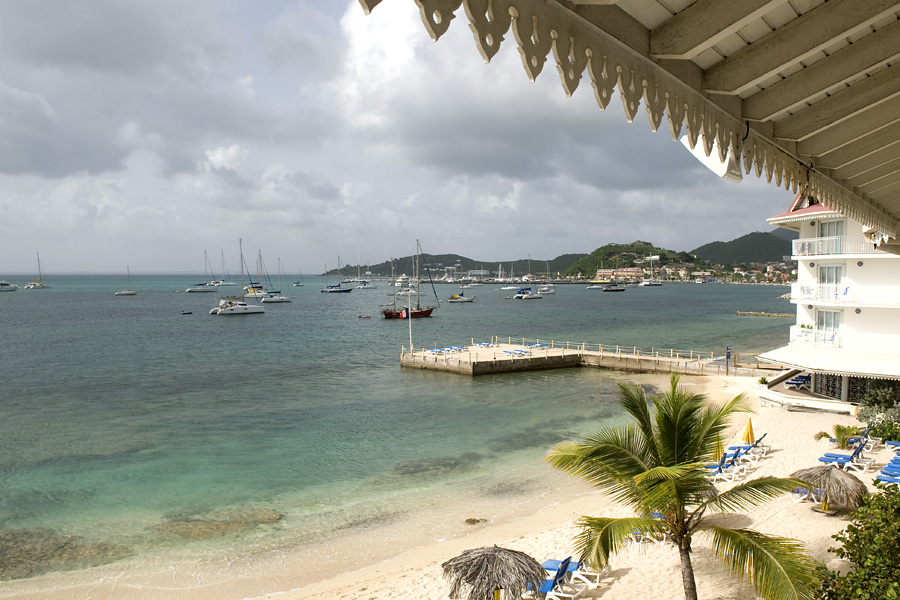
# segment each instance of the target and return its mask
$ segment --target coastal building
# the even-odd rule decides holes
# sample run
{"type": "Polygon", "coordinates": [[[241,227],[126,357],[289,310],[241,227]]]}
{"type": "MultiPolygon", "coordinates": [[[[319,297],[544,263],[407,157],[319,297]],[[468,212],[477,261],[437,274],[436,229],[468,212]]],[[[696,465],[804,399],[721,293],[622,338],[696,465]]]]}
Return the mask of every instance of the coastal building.
{"type": "Polygon", "coordinates": [[[782,378],[776,379],[764,394],[768,399],[781,403],[789,402],[852,412],[852,407],[874,382],[881,380],[900,380],[900,345],[896,341],[900,332],[900,256],[876,247],[871,238],[872,230],[800,192],[787,212],[768,218],[770,224],[797,231],[800,237],[792,241],[792,258],[798,261],[797,280],[791,287],[791,301],[796,307],[796,322],[791,326],[788,345],[760,355],[760,359],[793,369],[785,377],[803,373],[811,376],[804,387],[810,398],[798,400],[795,393],[786,399],[782,378]]]}

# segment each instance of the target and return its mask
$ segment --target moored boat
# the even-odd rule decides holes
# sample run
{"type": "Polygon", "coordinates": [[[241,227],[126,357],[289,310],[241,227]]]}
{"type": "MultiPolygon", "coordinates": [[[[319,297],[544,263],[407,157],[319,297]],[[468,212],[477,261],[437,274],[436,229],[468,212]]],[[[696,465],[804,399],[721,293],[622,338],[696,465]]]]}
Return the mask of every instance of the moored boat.
{"type": "Polygon", "coordinates": [[[18,289],[18,285],[11,284],[6,281],[0,281],[0,292],[12,292],[18,289]]]}

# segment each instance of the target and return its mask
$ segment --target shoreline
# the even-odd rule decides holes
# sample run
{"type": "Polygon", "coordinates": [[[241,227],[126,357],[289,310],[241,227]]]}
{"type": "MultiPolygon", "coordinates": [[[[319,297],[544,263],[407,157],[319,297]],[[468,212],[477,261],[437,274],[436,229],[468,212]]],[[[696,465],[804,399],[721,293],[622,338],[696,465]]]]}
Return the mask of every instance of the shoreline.
{"type": "MultiPolygon", "coordinates": [[[[573,553],[569,543],[575,531],[574,520],[585,514],[628,515],[627,509],[617,505],[599,491],[591,490],[518,519],[489,525],[455,539],[432,543],[381,563],[368,566],[289,591],[253,597],[245,600],[299,600],[310,597],[361,600],[447,598],[447,586],[441,575],[440,563],[467,549],[494,544],[523,551],[542,561],[548,558],[562,558],[573,553]]],[[[827,443],[813,441],[812,434],[835,424],[859,424],[853,417],[825,413],[791,413],[772,407],[757,406],[750,415],[758,435],[768,431],[773,450],[751,470],[750,477],[769,475],[785,476],[797,469],[816,464],[816,459],[828,448],[827,443]]],[[[678,553],[670,546],[650,544],[630,548],[614,557],[600,585],[583,596],[589,598],[615,598],[619,600],[642,600],[649,597],[670,598],[683,597],[678,553]]],[[[834,543],[831,536],[845,528],[849,520],[845,514],[830,517],[814,512],[810,503],[795,503],[786,495],[749,512],[715,516],[733,525],[750,526],[766,533],[782,535],[802,540],[814,558],[826,563],[829,568],[845,570],[849,564],[826,550],[834,543]]],[[[706,540],[699,535],[694,538],[694,564],[700,598],[711,600],[725,597],[743,600],[755,599],[756,595],[750,586],[735,579],[716,562],[706,540]]],[[[731,398],[742,392],[752,393],[754,378],[718,377],[682,377],[682,384],[697,387],[712,400],[731,398]]],[[[745,422],[732,424],[733,441],[740,437],[745,422]]],[[[871,477],[862,473],[861,478],[873,492],[871,477]]]]}
{"type": "MultiPolygon", "coordinates": [[[[564,476],[567,483],[547,489],[515,507],[490,513],[479,504],[455,507],[455,512],[430,529],[416,532],[415,539],[405,537],[401,526],[388,520],[375,526],[349,527],[332,548],[325,545],[260,550],[246,554],[205,560],[202,548],[192,563],[171,565],[161,560],[145,573],[123,573],[104,566],[73,572],[59,572],[24,580],[5,581],[0,588],[0,599],[56,599],[64,592],[67,598],[122,600],[145,599],[238,600],[301,600],[311,596],[355,600],[447,598],[448,587],[441,576],[440,564],[466,549],[495,544],[522,550],[541,561],[570,555],[575,519],[586,514],[626,515],[623,509],[581,480],[564,476]],[[467,517],[489,517],[488,522],[464,528],[449,536],[437,533],[449,523],[459,523],[467,517]]],[[[797,469],[818,464],[815,459],[829,449],[827,441],[814,442],[812,434],[837,424],[858,424],[851,416],[826,413],[794,413],[754,404],[751,415],[757,434],[767,433],[773,450],[751,470],[750,478],[765,475],[785,476],[797,469]]],[[[677,552],[666,546],[641,546],[617,555],[603,584],[585,597],[635,598],[683,596],[677,552]]],[[[725,515],[729,522],[805,541],[814,557],[834,568],[843,564],[826,550],[833,542],[830,536],[846,527],[847,519],[814,513],[809,503],[794,504],[787,494],[748,514],[725,515]]],[[[697,580],[701,598],[756,598],[748,586],[735,582],[710,556],[708,547],[699,536],[695,540],[697,580]]],[[[756,388],[755,378],[682,376],[682,384],[716,401],[756,388]]],[[[731,443],[740,437],[745,421],[731,426],[731,443]]],[[[669,378],[661,375],[651,378],[662,388],[669,378]]],[[[873,477],[867,472],[859,477],[869,485],[873,477]]],[[[534,480],[547,483],[538,469],[534,480]]]]}

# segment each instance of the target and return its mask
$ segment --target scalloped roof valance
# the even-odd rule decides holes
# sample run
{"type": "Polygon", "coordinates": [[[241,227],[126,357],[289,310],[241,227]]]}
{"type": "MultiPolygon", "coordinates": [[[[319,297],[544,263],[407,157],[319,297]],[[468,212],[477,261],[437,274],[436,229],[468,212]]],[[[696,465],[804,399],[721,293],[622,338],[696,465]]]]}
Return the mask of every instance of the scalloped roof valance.
{"type": "MultiPolygon", "coordinates": [[[[900,57],[900,0],[741,0],[436,0],[415,0],[428,33],[437,41],[463,8],[481,54],[488,63],[512,32],[529,79],[540,76],[551,52],[566,95],[574,94],[586,75],[601,111],[606,108],[617,89],[630,123],[643,107],[655,132],[664,118],[674,140],[686,135],[692,149],[699,142],[707,157],[715,148],[723,162],[729,151],[741,159],[744,171],[793,190],[803,189],[839,212],[891,238],[900,237],[900,79],[891,63],[900,57]]],[[[367,14],[382,0],[359,0],[367,14]]]]}

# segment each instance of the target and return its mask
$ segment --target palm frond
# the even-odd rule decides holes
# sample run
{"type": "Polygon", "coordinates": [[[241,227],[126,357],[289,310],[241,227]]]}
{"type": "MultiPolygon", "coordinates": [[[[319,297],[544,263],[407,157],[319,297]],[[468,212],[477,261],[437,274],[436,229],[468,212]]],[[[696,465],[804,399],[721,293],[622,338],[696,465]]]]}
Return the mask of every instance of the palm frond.
{"type": "Polygon", "coordinates": [[[807,485],[802,481],[797,479],[788,478],[762,477],[756,479],[745,481],[709,499],[706,504],[708,508],[718,512],[732,512],[752,509],[768,501],[778,497],[796,488],[807,485]]]}
{"type": "Polygon", "coordinates": [[[815,562],[800,542],[792,539],[769,536],[751,530],[710,527],[705,529],[712,534],[714,553],[733,574],[741,579],[748,578],[758,593],[766,600],[812,600],[818,597],[819,582],[815,562]]]}
{"type": "Polygon", "coordinates": [[[573,545],[576,552],[596,568],[603,568],[608,564],[611,556],[621,551],[635,531],[646,532],[665,532],[665,523],[658,520],[643,518],[616,518],[584,516],[578,520],[577,525],[582,528],[575,537],[573,545]]]}

